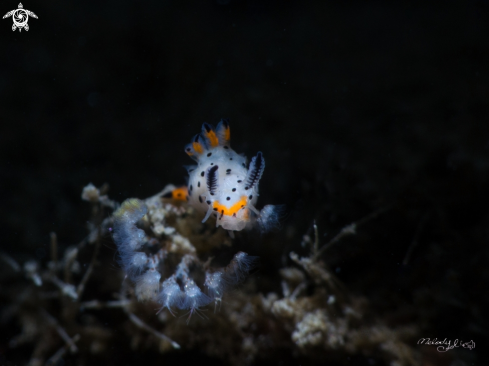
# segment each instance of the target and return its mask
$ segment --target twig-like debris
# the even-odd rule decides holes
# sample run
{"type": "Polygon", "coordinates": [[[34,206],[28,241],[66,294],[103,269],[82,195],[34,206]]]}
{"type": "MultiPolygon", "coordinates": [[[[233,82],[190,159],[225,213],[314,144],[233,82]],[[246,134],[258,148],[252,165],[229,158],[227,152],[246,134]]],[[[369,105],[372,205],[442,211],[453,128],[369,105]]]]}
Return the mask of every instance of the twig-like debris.
{"type": "Polygon", "coordinates": [[[180,349],[180,345],[176,342],[171,339],[167,336],[157,331],[149,326],[145,323],[138,317],[134,314],[129,311],[126,306],[125,310],[130,320],[137,326],[142,329],[143,329],[157,337],[168,342],[176,349],[180,349]]]}
{"type": "Polygon", "coordinates": [[[125,299],[127,300],[119,300],[103,302],[96,300],[88,301],[80,304],[80,308],[83,309],[92,309],[113,308],[122,308],[128,306],[131,302],[132,301],[125,299]]]}
{"type": "MultiPolygon", "coordinates": [[[[333,302],[338,306],[342,306],[339,304],[345,304],[348,300],[350,296],[348,290],[335,275],[330,272],[323,263],[311,257],[303,257],[301,258],[295,253],[291,251],[289,255],[292,260],[303,268],[308,273],[316,285],[325,285],[330,294],[334,295],[334,299],[339,300],[333,302]]],[[[307,286],[307,282],[300,283],[291,295],[290,298],[295,298],[307,286]]]]}
{"type": "Polygon", "coordinates": [[[314,243],[314,253],[315,255],[318,251],[319,241],[318,232],[318,228],[315,220],[314,219],[313,225],[315,238],[314,243]]]}
{"type": "Polygon", "coordinates": [[[78,297],[78,296],[74,285],[65,283],[55,276],[53,275],[54,276],[50,276],[50,280],[61,290],[63,294],[68,296],[77,301],[78,297]]]}
{"type": "Polygon", "coordinates": [[[58,252],[57,236],[55,232],[51,232],[50,234],[50,238],[51,254],[52,265],[53,270],[56,270],[57,268],[58,252]]]}
{"type": "Polygon", "coordinates": [[[418,244],[419,242],[419,238],[423,229],[427,222],[430,217],[430,213],[426,212],[421,219],[417,227],[412,241],[409,247],[405,257],[403,261],[403,265],[406,266],[408,263],[412,254],[412,253],[418,244]]]}
{"type": "MultiPolygon", "coordinates": [[[[64,261],[65,262],[64,273],[64,279],[66,283],[70,283],[71,279],[72,271],[71,272],[72,265],[76,258],[78,254],[79,249],[77,248],[66,249],[64,261]]],[[[80,247],[80,243],[78,247],[80,247]]]]}
{"type": "MultiPolygon", "coordinates": [[[[124,312],[128,315],[129,319],[137,326],[142,329],[143,329],[157,337],[168,342],[176,349],[181,349],[180,345],[167,336],[157,331],[149,326],[145,323],[138,317],[129,310],[129,306],[124,306],[123,308],[124,312]]],[[[125,301],[129,301],[125,295],[127,288],[127,281],[124,281],[121,287],[119,296],[118,296],[121,302],[125,301]]]]}
{"type": "Polygon", "coordinates": [[[356,234],[357,224],[358,223],[353,223],[351,224],[346,226],[330,241],[326,244],[320,249],[318,250],[314,256],[314,260],[315,259],[321,255],[325,250],[329,248],[334,244],[341,240],[342,238],[347,236],[356,234]]]}
{"type": "Polygon", "coordinates": [[[297,286],[292,293],[289,298],[291,300],[295,300],[300,293],[307,287],[307,281],[303,281],[298,285],[297,286]]]}
{"type": "Polygon", "coordinates": [[[16,272],[20,272],[21,270],[21,268],[19,264],[10,256],[8,254],[4,252],[0,252],[0,258],[5,262],[16,272]]]}
{"type": "MultiPolygon", "coordinates": [[[[91,183],[90,183],[84,187],[81,197],[84,200],[92,203],[93,204],[99,203],[103,206],[110,208],[114,210],[119,207],[117,201],[110,200],[106,194],[108,192],[109,186],[106,182],[98,189],[91,183]]],[[[93,211],[96,212],[97,208],[93,211]]],[[[94,206],[94,208],[98,206],[94,206]]]]}
{"type": "Polygon", "coordinates": [[[26,277],[32,280],[34,284],[38,287],[42,285],[42,281],[41,277],[38,272],[39,266],[37,262],[33,260],[31,260],[24,263],[24,270],[26,277]]]}
{"type": "MultiPolygon", "coordinates": [[[[377,218],[379,215],[387,211],[392,208],[392,204],[382,208],[375,211],[363,218],[358,221],[344,227],[334,238],[324,245],[313,255],[313,259],[315,260],[328,249],[333,245],[339,241],[344,237],[355,234],[358,227],[373,219],[377,218]]],[[[317,239],[317,228],[315,225],[315,229],[316,241],[317,239]]]]}
{"type": "Polygon", "coordinates": [[[40,312],[50,325],[54,327],[57,332],[64,341],[69,348],[72,353],[74,353],[78,351],[78,349],[73,339],[69,336],[65,330],[58,322],[58,321],[45,310],[41,308],[40,312]]]}
{"type": "MultiPolygon", "coordinates": [[[[52,357],[50,357],[46,363],[46,366],[56,365],[58,362],[64,355],[70,346],[66,344],[58,350],[52,357]]],[[[77,334],[72,338],[73,342],[76,342],[81,338],[79,334],[77,334]]]]}
{"type": "Polygon", "coordinates": [[[78,286],[77,291],[78,298],[81,298],[81,296],[84,290],[86,284],[92,272],[95,265],[99,250],[100,246],[100,227],[99,229],[99,234],[97,238],[94,250],[90,264],[84,276],[78,286]]]}
{"type": "Polygon", "coordinates": [[[327,283],[325,284],[331,283],[333,276],[324,266],[324,265],[317,261],[312,257],[299,257],[299,255],[294,252],[290,252],[289,256],[295,263],[299,265],[313,278],[315,282],[320,283],[327,283]]]}
{"type": "Polygon", "coordinates": [[[286,299],[287,298],[290,296],[290,290],[288,285],[286,281],[283,281],[281,282],[283,295],[286,299]]]}

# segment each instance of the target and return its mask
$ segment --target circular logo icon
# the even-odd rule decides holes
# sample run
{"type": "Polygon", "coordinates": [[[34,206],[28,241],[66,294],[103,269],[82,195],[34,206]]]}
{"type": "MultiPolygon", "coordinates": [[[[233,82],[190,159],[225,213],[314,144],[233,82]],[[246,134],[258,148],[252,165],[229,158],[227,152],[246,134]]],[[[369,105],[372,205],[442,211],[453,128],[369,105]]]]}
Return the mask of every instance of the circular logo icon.
{"type": "Polygon", "coordinates": [[[28,15],[25,9],[16,9],[13,14],[12,18],[15,25],[20,28],[24,27],[27,24],[28,20],[28,15]]]}

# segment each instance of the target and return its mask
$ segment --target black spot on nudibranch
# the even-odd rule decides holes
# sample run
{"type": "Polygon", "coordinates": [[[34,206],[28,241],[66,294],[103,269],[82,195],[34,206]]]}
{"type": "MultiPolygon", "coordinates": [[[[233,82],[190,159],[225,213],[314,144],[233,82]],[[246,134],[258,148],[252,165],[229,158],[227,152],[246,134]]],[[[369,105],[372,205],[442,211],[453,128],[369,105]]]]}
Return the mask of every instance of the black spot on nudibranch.
{"type": "Polygon", "coordinates": [[[205,172],[203,170],[201,173],[201,177],[204,177],[205,172]]]}
{"type": "Polygon", "coordinates": [[[251,195],[248,197],[249,199],[250,200],[254,197],[251,195]]]}
{"type": "Polygon", "coordinates": [[[191,184],[190,186],[190,191],[194,190],[193,189],[193,186],[191,184]]]}
{"type": "Polygon", "coordinates": [[[237,183],[241,183],[242,181],[243,180],[238,180],[237,183]]]}
{"type": "Polygon", "coordinates": [[[205,202],[209,205],[212,203],[210,202],[212,201],[208,200],[205,202]]]}
{"type": "Polygon", "coordinates": [[[207,155],[207,157],[210,157],[212,154],[210,151],[207,155]]]}
{"type": "Polygon", "coordinates": [[[232,191],[235,192],[236,190],[236,188],[233,188],[232,191]]]}
{"type": "Polygon", "coordinates": [[[241,164],[243,165],[241,166],[246,167],[246,164],[244,163],[241,164]]]}
{"type": "Polygon", "coordinates": [[[219,210],[217,208],[213,208],[214,212],[215,211],[219,210]]]}
{"type": "Polygon", "coordinates": [[[230,200],[230,197],[227,197],[226,200],[230,200]]]}
{"type": "Polygon", "coordinates": [[[232,161],[234,159],[232,158],[228,159],[232,161]]]}
{"type": "Polygon", "coordinates": [[[199,202],[202,203],[203,201],[201,196],[199,196],[199,202]]]}
{"type": "Polygon", "coordinates": [[[198,187],[200,187],[200,180],[198,183],[198,187]]]}
{"type": "Polygon", "coordinates": [[[227,169],[226,172],[227,175],[230,175],[231,173],[231,169],[227,169]]]}

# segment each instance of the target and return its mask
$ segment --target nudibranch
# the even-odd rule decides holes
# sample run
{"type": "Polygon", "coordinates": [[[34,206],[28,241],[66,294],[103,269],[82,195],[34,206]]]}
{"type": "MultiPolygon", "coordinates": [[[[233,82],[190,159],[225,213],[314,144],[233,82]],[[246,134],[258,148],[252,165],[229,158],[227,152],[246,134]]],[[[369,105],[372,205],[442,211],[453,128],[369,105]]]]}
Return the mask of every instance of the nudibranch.
{"type": "MultiPolygon", "coordinates": [[[[221,226],[233,235],[233,231],[239,231],[256,222],[264,232],[277,226],[281,210],[280,206],[267,205],[260,211],[255,207],[259,194],[258,186],[265,167],[265,159],[260,151],[252,158],[248,168],[246,157],[235,152],[230,145],[230,128],[228,120],[222,119],[215,129],[207,123],[203,124],[202,131],[193,138],[191,143],[186,145],[185,152],[198,164],[186,167],[189,174],[187,197],[188,203],[198,211],[205,215],[202,222],[206,222],[212,215],[216,220],[216,227],[221,226]]],[[[182,192],[180,187],[180,191],[175,190],[172,194],[174,198],[181,197],[182,192]]]]}

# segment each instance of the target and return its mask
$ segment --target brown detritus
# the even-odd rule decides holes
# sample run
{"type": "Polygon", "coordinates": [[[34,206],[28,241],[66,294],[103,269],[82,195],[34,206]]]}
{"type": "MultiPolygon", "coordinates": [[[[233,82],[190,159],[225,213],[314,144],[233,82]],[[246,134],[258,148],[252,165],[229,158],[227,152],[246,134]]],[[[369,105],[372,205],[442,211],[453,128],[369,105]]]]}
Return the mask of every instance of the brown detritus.
{"type": "MultiPolygon", "coordinates": [[[[16,278],[11,284],[12,302],[1,314],[2,321],[18,321],[23,331],[9,342],[12,349],[23,344],[33,344],[33,352],[27,360],[29,365],[56,364],[66,357],[81,357],[95,359],[114,346],[120,346],[121,339],[127,339],[128,348],[125,352],[139,352],[148,348],[163,353],[178,348],[185,350],[197,349],[204,354],[237,365],[253,364],[257,360],[271,359],[283,350],[310,363],[342,359],[349,356],[370,357],[391,364],[406,366],[415,365],[419,358],[418,352],[412,347],[414,338],[419,334],[417,326],[409,325],[394,327],[386,325],[386,321],[373,313],[369,303],[364,297],[351,293],[329,269],[321,254],[344,237],[353,234],[360,225],[379,215],[380,210],[344,229],[326,245],[320,248],[317,223],[313,225],[314,237],[304,241],[308,245],[309,255],[303,256],[290,252],[283,268],[278,270],[281,280],[275,283],[276,290],[261,294],[257,290],[261,276],[258,272],[239,288],[224,296],[221,304],[200,310],[202,317],[194,316],[189,324],[185,324],[188,314],[178,313],[175,318],[167,311],[157,311],[162,306],[156,302],[142,303],[137,301],[134,287],[114,262],[114,251],[110,239],[112,220],[103,209],[109,207],[99,200],[90,204],[98,207],[93,209],[87,237],[74,246],[67,247],[63,252],[55,234],[51,235],[51,261],[45,266],[35,261],[27,261],[22,266],[5,254],[0,257],[8,264],[16,278]]],[[[147,237],[147,245],[153,257],[163,258],[158,249],[165,248],[165,266],[177,266],[179,257],[186,258],[185,265],[190,268],[197,262],[206,270],[212,268],[214,256],[222,245],[231,245],[231,241],[225,232],[202,225],[191,209],[162,200],[160,193],[145,200],[148,210],[141,223],[147,237]]]]}
{"type": "Polygon", "coordinates": [[[91,275],[97,259],[100,245],[101,238],[100,231],[100,227],[99,229],[99,234],[97,238],[95,246],[89,266],[78,286],[76,291],[78,300],[82,296],[85,286],[91,275]]]}

